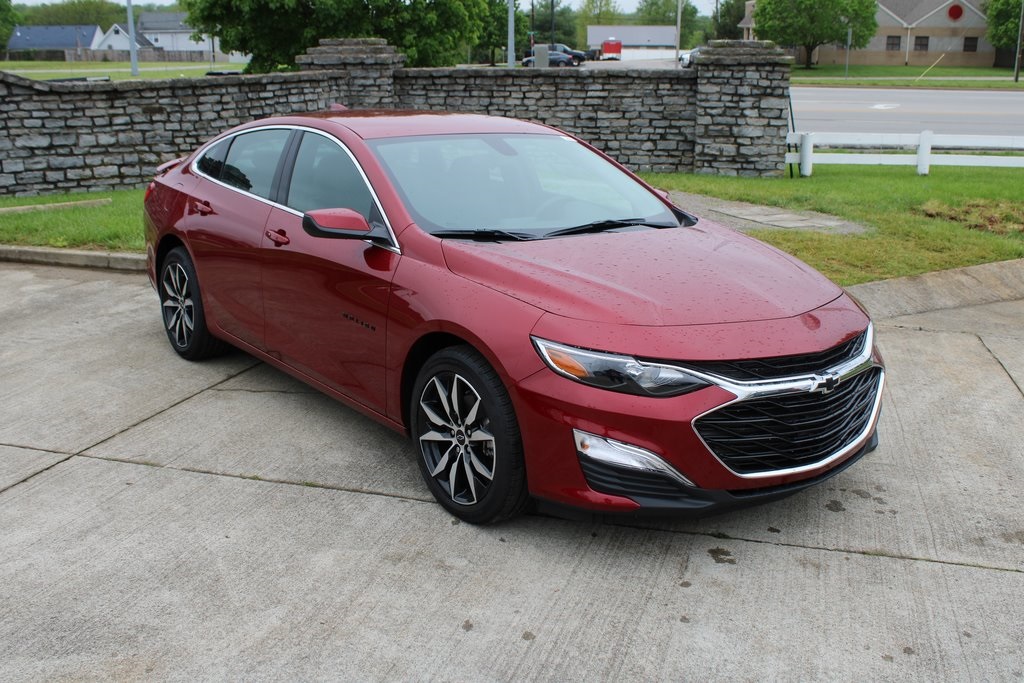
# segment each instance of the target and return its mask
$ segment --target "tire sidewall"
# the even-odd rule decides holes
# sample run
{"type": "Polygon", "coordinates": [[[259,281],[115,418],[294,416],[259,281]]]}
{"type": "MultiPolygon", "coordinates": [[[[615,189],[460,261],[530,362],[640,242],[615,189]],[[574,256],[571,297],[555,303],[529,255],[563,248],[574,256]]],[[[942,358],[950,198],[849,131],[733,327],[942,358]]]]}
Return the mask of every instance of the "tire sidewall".
{"type": "Polygon", "coordinates": [[[205,325],[205,318],[198,278],[190,256],[184,247],[176,247],[168,253],[161,265],[158,280],[158,291],[161,304],[161,318],[166,336],[173,349],[182,357],[189,359],[197,355],[198,348],[207,332],[205,325]],[[168,269],[174,265],[180,265],[188,279],[193,306],[193,329],[188,343],[184,346],[179,346],[167,326],[163,311],[163,304],[168,298],[163,286],[163,281],[168,269]]]}
{"type": "Polygon", "coordinates": [[[454,516],[471,523],[482,524],[500,520],[515,513],[507,509],[511,497],[520,498],[525,484],[521,436],[510,398],[497,375],[478,353],[462,347],[453,347],[438,352],[425,363],[413,387],[410,409],[410,425],[419,467],[424,480],[436,500],[454,516]],[[464,505],[454,502],[446,491],[431,476],[425,456],[421,449],[419,437],[425,430],[426,418],[421,415],[419,404],[424,389],[434,376],[453,372],[468,381],[480,397],[483,408],[491,420],[489,430],[495,440],[494,476],[483,498],[473,505],[464,505]]]}

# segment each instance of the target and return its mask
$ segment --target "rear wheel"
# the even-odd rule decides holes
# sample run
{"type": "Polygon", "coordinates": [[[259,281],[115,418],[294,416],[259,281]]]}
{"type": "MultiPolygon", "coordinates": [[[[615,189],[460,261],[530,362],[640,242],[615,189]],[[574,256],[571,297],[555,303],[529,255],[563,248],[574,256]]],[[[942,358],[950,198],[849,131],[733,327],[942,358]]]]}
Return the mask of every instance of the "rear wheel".
{"type": "Polygon", "coordinates": [[[498,375],[481,355],[467,345],[442,349],[428,360],[418,376],[412,395],[412,432],[420,453],[419,464],[424,480],[438,502],[456,517],[475,524],[493,523],[522,513],[528,500],[521,437],[511,400],[498,375]]]}
{"type": "Polygon", "coordinates": [[[226,344],[210,334],[206,325],[198,280],[191,259],[185,247],[177,247],[169,252],[161,265],[158,288],[165,331],[172,347],[182,357],[189,360],[199,360],[221,354],[228,348],[226,344]]]}

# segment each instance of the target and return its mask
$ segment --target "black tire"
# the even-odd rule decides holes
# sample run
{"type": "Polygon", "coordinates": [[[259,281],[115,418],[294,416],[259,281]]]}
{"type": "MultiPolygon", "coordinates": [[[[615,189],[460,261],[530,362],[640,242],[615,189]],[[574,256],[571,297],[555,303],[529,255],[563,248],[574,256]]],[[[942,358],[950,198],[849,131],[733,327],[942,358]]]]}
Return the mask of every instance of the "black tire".
{"type": "Polygon", "coordinates": [[[206,324],[197,275],[190,256],[184,247],[177,247],[169,252],[160,266],[157,287],[161,304],[162,319],[168,339],[176,353],[183,358],[194,361],[212,357],[224,353],[229,346],[211,335],[206,324]]]}
{"type": "Polygon", "coordinates": [[[419,453],[419,465],[425,482],[437,501],[454,516],[472,524],[489,524],[516,516],[524,510],[528,501],[522,443],[518,424],[510,397],[496,372],[480,354],[467,345],[444,348],[428,359],[420,371],[413,389],[410,410],[412,435],[419,453]]]}
{"type": "Polygon", "coordinates": [[[581,59],[577,57],[572,57],[572,62],[573,66],[579,66],[581,62],[581,59]]]}

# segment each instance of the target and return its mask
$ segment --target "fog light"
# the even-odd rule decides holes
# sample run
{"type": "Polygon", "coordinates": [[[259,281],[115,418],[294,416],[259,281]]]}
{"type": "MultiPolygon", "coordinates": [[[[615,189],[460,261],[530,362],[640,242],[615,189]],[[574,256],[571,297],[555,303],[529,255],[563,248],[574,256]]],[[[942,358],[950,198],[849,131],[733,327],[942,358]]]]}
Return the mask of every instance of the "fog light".
{"type": "Polygon", "coordinates": [[[696,488],[694,484],[663,459],[650,451],[639,447],[574,429],[573,431],[577,453],[581,456],[616,467],[636,470],[664,475],[685,486],[696,488]]]}

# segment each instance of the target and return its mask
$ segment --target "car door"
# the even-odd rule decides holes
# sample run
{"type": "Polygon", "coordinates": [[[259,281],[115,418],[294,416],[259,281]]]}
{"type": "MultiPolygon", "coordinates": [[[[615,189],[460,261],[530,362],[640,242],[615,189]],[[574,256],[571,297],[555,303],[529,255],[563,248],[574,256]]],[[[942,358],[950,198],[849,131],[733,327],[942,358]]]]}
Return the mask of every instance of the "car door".
{"type": "Polygon", "coordinates": [[[268,352],[301,373],[383,414],[385,410],[385,362],[387,319],[391,283],[400,258],[396,243],[384,248],[364,240],[315,237],[302,230],[303,212],[325,208],[349,208],[358,211],[371,223],[387,223],[377,201],[354,157],[338,140],[317,132],[305,131],[283,175],[278,206],[271,210],[262,241],[262,280],[266,326],[265,339],[268,352]]]}
{"type": "Polygon", "coordinates": [[[263,320],[264,316],[259,266],[260,250],[265,225],[271,209],[270,198],[274,192],[278,168],[292,130],[285,128],[269,128],[242,133],[216,143],[200,156],[194,168],[200,180],[188,201],[188,216],[186,222],[190,246],[204,295],[205,312],[210,324],[238,340],[262,350],[264,338],[263,320]]]}

